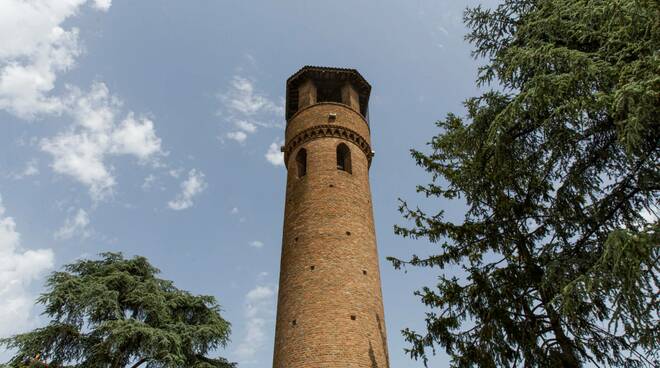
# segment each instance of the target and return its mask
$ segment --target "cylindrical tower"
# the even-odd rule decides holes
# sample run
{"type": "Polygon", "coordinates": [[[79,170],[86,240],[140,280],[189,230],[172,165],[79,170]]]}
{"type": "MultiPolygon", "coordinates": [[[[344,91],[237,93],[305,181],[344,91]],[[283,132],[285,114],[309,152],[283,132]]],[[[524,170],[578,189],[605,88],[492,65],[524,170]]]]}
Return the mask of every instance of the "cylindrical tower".
{"type": "Polygon", "coordinates": [[[378,259],[369,180],[369,168],[372,157],[369,122],[367,116],[370,85],[356,70],[305,66],[287,80],[286,113],[287,125],[283,150],[288,173],[273,368],[389,368],[378,259]]]}

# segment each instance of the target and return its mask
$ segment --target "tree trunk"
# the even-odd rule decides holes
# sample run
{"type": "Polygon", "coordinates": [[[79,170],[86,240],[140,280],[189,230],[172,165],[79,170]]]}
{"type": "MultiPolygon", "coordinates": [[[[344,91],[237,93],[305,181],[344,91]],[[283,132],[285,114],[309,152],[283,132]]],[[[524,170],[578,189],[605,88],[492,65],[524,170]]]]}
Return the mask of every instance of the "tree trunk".
{"type": "Polygon", "coordinates": [[[550,326],[557,340],[561,349],[561,358],[563,367],[576,368],[580,368],[581,365],[575,354],[575,348],[572,342],[565,334],[561,325],[560,317],[550,304],[549,300],[546,296],[546,293],[542,290],[538,290],[541,296],[541,300],[546,311],[550,322],[550,326]]]}
{"type": "Polygon", "coordinates": [[[542,285],[543,279],[543,270],[534,263],[530,251],[522,244],[518,243],[516,245],[525,266],[533,273],[538,273],[538,281],[533,282],[538,290],[542,305],[546,312],[550,322],[550,326],[557,340],[561,349],[561,358],[563,366],[569,368],[580,368],[581,365],[575,354],[575,350],[572,342],[565,334],[561,325],[560,315],[551,307],[551,299],[542,285]]]}

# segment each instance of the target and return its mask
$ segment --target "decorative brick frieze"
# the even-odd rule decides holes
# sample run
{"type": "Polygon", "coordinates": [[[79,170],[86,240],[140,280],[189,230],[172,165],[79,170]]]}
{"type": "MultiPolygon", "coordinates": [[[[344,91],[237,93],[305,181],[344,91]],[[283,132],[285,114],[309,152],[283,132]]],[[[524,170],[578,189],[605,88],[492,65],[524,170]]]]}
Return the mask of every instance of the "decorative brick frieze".
{"type": "Polygon", "coordinates": [[[365,139],[358,133],[348,128],[341,126],[326,124],[319,125],[316,125],[306,129],[299,133],[284,146],[284,161],[288,168],[288,159],[291,153],[299,146],[311,140],[330,137],[343,139],[353,143],[360,148],[367,158],[369,164],[370,166],[373,155],[371,147],[365,139]]]}

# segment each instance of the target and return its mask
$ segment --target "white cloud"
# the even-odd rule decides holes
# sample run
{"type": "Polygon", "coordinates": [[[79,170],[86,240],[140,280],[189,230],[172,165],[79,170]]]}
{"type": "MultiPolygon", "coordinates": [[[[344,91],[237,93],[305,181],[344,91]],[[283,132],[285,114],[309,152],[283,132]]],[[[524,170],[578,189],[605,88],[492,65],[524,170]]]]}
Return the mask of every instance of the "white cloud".
{"type": "Polygon", "coordinates": [[[112,96],[104,83],[96,82],[86,94],[72,87],[66,104],[68,113],[74,118],[74,123],[68,130],[50,138],[41,139],[40,148],[53,156],[52,168],[55,172],[72,177],[88,187],[90,194],[95,201],[101,200],[112,194],[116,179],[106,162],[110,155],[127,155],[137,157],[141,163],[151,160],[155,163],[158,157],[165,155],[161,148],[161,140],[156,135],[153,122],[145,118],[137,118],[130,111],[121,122],[117,122],[117,116],[120,111],[121,103],[116,97],[112,96]]]}
{"type": "Polygon", "coordinates": [[[89,92],[84,92],[77,88],[73,87],[69,87],[69,92],[67,100],[68,111],[77,124],[93,132],[109,130],[113,125],[122,103],[116,96],[111,95],[106,83],[96,82],[91,85],[89,92]]]}
{"type": "Polygon", "coordinates": [[[157,154],[162,153],[161,148],[161,139],[156,136],[153,122],[147,118],[136,119],[131,112],[112,133],[111,138],[112,146],[111,153],[133,155],[142,160],[147,160],[157,154]]]}
{"type": "Polygon", "coordinates": [[[107,146],[105,142],[106,136],[70,131],[51,138],[43,139],[41,143],[41,149],[53,155],[53,162],[51,166],[55,172],[72,177],[88,187],[90,194],[94,200],[101,200],[111,194],[116,182],[114,177],[104,163],[107,146]]]}
{"type": "Polygon", "coordinates": [[[233,207],[230,212],[231,214],[235,214],[234,215],[239,213],[239,211],[238,207],[233,207]]]}
{"type": "Polygon", "coordinates": [[[156,176],[152,174],[149,174],[144,180],[142,185],[141,186],[142,189],[146,191],[147,190],[151,189],[156,180],[156,176]]]}
{"type": "Polygon", "coordinates": [[[254,240],[249,243],[250,246],[256,248],[262,248],[264,245],[264,243],[258,240],[254,240]]]}
{"type": "Polygon", "coordinates": [[[54,235],[56,239],[60,239],[67,240],[77,236],[81,238],[86,238],[90,236],[90,232],[88,228],[90,221],[89,217],[86,211],[82,209],[79,209],[74,216],[67,218],[61,228],[57,230],[54,235]]]}
{"type": "MultiPolygon", "coordinates": [[[[62,25],[67,19],[75,15],[87,0],[2,0],[0,4],[0,108],[8,111],[22,118],[31,119],[42,114],[59,113],[64,107],[60,97],[48,95],[54,88],[58,74],[66,71],[73,67],[76,59],[82,52],[78,40],[78,28],[65,29],[62,25]]],[[[108,0],[96,0],[92,5],[99,10],[108,10],[111,4],[108,0]]]]}
{"type": "Polygon", "coordinates": [[[240,143],[244,143],[250,134],[257,133],[258,127],[273,128],[281,128],[282,124],[273,122],[278,122],[282,120],[284,113],[283,102],[277,103],[264,94],[257,91],[252,80],[236,75],[238,76],[234,76],[226,92],[217,95],[223,107],[219,113],[224,116],[225,120],[233,126],[236,130],[226,133],[226,137],[240,143]]]}
{"type": "Polygon", "coordinates": [[[258,285],[248,292],[245,297],[245,305],[244,314],[246,318],[246,325],[242,339],[234,352],[243,364],[248,363],[255,362],[256,353],[263,348],[266,342],[266,329],[274,314],[274,297],[275,293],[274,289],[268,286],[258,285]]]}
{"type": "Polygon", "coordinates": [[[74,120],[69,129],[53,137],[41,140],[39,147],[53,156],[52,168],[58,173],[72,177],[88,187],[93,200],[100,200],[111,194],[116,183],[112,170],[107,164],[107,156],[112,155],[127,155],[136,157],[143,163],[153,159],[159,154],[166,155],[161,149],[161,140],[156,136],[153,122],[149,119],[135,116],[130,112],[120,122],[117,116],[120,112],[121,102],[110,94],[104,83],[93,83],[89,92],[83,93],[77,88],[68,86],[62,94],[53,94],[59,75],[71,69],[82,52],[78,29],[65,27],[66,22],[79,13],[84,4],[101,11],[108,11],[112,4],[111,0],[2,0],[0,4],[0,110],[5,110],[23,119],[32,119],[48,115],[63,115],[74,120]]]}
{"type": "Polygon", "coordinates": [[[31,160],[27,163],[25,168],[21,174],[24,177],[38,175],[39,173],[38,163],[36,159],[32,159],[34,160],[31,160]]]}
{"type": "Polygon", "coordinates": [[[246,295],[246,301],[248,302],[248,306],[252,307],[256,307],[255,305],[260,303],[262,301],[269,299],[274,295],[274,291],[270,287],[264,286],[256,286],[255,288],[249,291],[246,295]]]}
{"type": "Polygon", "coordinates": [[[268,150],[265,155],[267,161],[276,166],[284,166],[284,154],[280,151],[281,142],[276,141],[276,142],[271,143],[268,150]]]}
{"type": "Polygon", "coordinates": [[[10,176],[14,179],[19,180],[28,177],[38,175],[40,171],[39,172],[38,161],[35,159],[30,159],[25,165],[25,166],[21,172],[12,174],[10,176]]]}
{"type": "Polygon", "coordinates": [[[253,82],[240,76],[234,76],[230,85],[230,89],[225,93],[219,96],[225,107],[230,113],[239,114],[247,116],[253,116],[259,113],[270,113],[283,114],[283,107],[275,103],[264,95],[256,92],[253,82]]]}
{"type": "Polygon", "coordinates": [[[110,8],[112,1],[113,0],[94,0],[95,4],[94,4],[96,8],[101,10],[106,11],[110,8]]]}
{"type": "Polygon", "coordinates": [[[235,123],[236,127],[241,130],[248,133],[255,133],[257,130],[257,126],[254,124],[244,120],[236,120],[235,123]]]}
{"type": "Polygon", "coordinates": [[[173,177],[174,178],[179,178],[182,173],[183,173],[184,169],[182,168],[178,168],[176,169],[171,169],[168,171],[169,175],[173,177]]]}
{"type": "Polygon", "coordinates": [[[52,249],[25,250],[20,247],[20,235],[16,229],[16,223],[12,217],[5,216],[5,209],[2,204],[2,200],[0,196],[0,336],[7,336],[21,332],[35,324],[35,317],[32,313],[34,302],[34,295],[31,295],[28,289],[33,282],[39,280],[45,272],[53,268],[54,264],[54,255],[52,249]]]}
{"type": "Polygon", "coordinates": [[[181,210],[189,208],[193,206],[193,198],[198,195],[206,189],[207,185],[205,180],[205,176],[202,172],[192,168],[188,174],[188,178],[181,183],[181,191],[174,200],[167,202],[170,209],[177,210],[181,210]]]}
{"type": "Polygon", "coordinates": [[[241,131],[237,131],[235,132],[229,132],[226,134],[227,138],[234,140],[237,142],[242,143],[244,143],[247,138],[247,134],[241,131]]]}

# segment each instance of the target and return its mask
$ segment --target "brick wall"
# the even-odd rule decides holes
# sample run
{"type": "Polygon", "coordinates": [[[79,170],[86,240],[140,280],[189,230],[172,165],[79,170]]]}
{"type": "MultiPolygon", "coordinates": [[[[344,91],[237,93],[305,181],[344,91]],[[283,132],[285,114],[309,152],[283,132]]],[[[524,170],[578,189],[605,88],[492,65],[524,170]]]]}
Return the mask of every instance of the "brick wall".
{"type": "Polygon", "coordinates": [[[379,269],[369,182],[369,161],[364,148],[348,137],[326,136],[321,135],[292,147],[290,143],[300,132],[318,125],[330,125],[346,128],[360,135],[366,143],[370,142],[369,129],[363,116],[347,106],[335,103],[321,103],[300,110],[288,121],[285,146],[291,148],[287,158],[288,170],[274,359],[273,368],[325,367],[388,368],[387,349],[379,269]],[[352,174],[337,169],[336,147],[343,141],[351,151],[352,174]],[[300,179],[297,174],[296,153],[302,148],[307,150],[307,174],[300,179]],[[328,117],[332,112],[336,115],[335,119],[328,117]]]}

